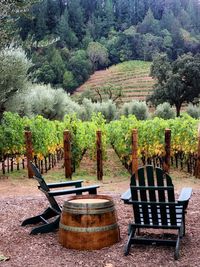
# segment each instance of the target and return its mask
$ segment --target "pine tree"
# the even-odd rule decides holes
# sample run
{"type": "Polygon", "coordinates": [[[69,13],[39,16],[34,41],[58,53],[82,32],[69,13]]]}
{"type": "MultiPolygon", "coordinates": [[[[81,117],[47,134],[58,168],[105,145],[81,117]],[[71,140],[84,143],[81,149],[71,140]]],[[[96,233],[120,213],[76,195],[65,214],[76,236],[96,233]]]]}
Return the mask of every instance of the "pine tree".
{"type": "Polygon", "coordinates": [[[60,38],[61,43],[63,43],[67,45],[68,47],[72,48],[76,47],[75,46],[78,42],[78,40],[75,34],[69,26],[68,19],[68,13],[67,9],[66,9],[60,19],[59,23],[57,27],[57,33],[60,38]]]}
{"type": "Polygon", "coordinates": [[[84,22],[83,11],[80,0],[69,0],[68,3],[67,7],[68,9],[69,20],[68,20],[70,28],[74,31],[78,39],[81,40],[85,32],[84,22]]]}
{"type": "Polygon", "coordinates": [[[151,10],[152,9],[149,9],[144,19],[140,25],[138,27],[138,31],[141,33],[151,33],[157,35],[159,34],[160,30],[160,26],[158,21],[154,19],[154,16],[151,10]]]}

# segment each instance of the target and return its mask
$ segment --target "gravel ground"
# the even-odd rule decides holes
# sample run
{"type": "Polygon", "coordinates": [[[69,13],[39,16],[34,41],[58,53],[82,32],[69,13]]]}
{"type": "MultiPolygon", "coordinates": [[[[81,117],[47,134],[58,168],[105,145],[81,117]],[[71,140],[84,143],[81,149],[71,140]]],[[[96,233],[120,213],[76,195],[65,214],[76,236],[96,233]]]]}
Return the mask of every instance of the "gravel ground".
{"type": "MultiPolygon", "coordinates": [[[[173,257],[174,252],[174,248],[170,247],[142,246],[136,246],[131,248],[130,254],[126,257],[123,254],[125,244],[127,240],[127,226],[132,217],[132,212],[131,207],[123,204],[119,194],[112,195],[116,206],[118,217],[118,222],[120,229],[121,241],[109,247],[94,251],[80,251],[67,249],[61,246],[58,241],[58,232],[45,234],[41,234],[33,236],[29,234],[31,226],[20,227],[21,223],[24,219],[37,214],[45,209],[47,205],[47,200],[40,194],[33,194],[28,196],[16,195],[15,197],[7,196],[0,196],[0,210],[1,214],[0,221],[0,255],[8,256],[8,260],[0,262],[1,267],[58,267],[56,266],[76,267],[80,266],[89,267],[117,267],[154,266],[200,266],[200,212],[200,189],[195,189],[189,204],[186,216],[186,235],[181,242],[180,251],[180,259],[176,262],[173,257]]],[[[63,197],[58,200],[63,203],[63,197]]]]}

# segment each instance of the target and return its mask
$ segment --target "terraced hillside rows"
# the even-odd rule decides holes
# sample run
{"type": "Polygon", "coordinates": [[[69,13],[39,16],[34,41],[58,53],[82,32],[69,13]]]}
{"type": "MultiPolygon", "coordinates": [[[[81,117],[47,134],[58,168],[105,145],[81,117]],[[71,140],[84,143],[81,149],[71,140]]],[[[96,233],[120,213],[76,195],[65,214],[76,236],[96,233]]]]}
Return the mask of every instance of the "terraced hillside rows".
{"type": "Polygon", "coordinates": [[[111,67],[105,70],[97,71],[91,76],[87,82],[86,82],[76,90],[75,94],[81,94],[86,90],[91,89],[96,94],[95,89],[100,91],[104,95],[103,91],[107,87],[111,88],[111,90],[117,90],[122,89],[122,95],[121,102],[129,102],[133,100],[146,100],[146,98],[152,91],[153,86],[155,82],[149,75],[151,62],[137,61],[127,61],[111,67]]]}

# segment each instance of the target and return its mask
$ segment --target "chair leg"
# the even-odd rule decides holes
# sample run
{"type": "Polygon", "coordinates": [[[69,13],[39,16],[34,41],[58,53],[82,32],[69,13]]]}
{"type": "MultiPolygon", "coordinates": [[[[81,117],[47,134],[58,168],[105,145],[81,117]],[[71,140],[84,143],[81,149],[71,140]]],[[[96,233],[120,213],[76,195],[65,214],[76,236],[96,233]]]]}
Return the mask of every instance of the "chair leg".
{"type": "Polygon", "coordinates": [[[33,228],[31,232],[30,233],[30,234],[35,235],[39,233],[47,233],[55,231],[57,228],[58,230],[59,225],[60,217],[59,215],[58,218],[54,219],[56,220],[50,223],[46,224],[44,224],[44,225],[33,228]]]}
{"type": "Polygon", "coordinates": [[[181,239],[184,235],[185,237],[185,224],[184,221],[180,229],[180,237],[181,239]]]}
{"type": "Polygon", "coordinates": [[[180,230],[179,228],[178,235],[176,243],[175,252],[174,254],[174,258],[176,261],[179,257],[179,252],[180,242],[181,228],[180,230]]]}
{"type": "Polygon", "coordinates": [[[28,224],[36,224],[44,221],[42,220],[44,219],[48,219],[53,217],[57,215],[59,215],[49,207],[49,208],[46,209],[42,214],[26,219],[22,222],[21,226],[24,226],[28,224]]]}
{"type": "Polygon", "coordinates": [[[130,224],[129,226],[128,233],[128,237],[129,235],[127,243],[125,246],[124,254],[126,257],[129,253],[132,242],[132,239],[135,234],[136,230],[136,228],[132,227],[134,226],[130,224]]]}
{"type": "Polygon", "coordinates": [[[183,219],[183,227],[182,236],[185,236],[185,216],[183,219]]]}

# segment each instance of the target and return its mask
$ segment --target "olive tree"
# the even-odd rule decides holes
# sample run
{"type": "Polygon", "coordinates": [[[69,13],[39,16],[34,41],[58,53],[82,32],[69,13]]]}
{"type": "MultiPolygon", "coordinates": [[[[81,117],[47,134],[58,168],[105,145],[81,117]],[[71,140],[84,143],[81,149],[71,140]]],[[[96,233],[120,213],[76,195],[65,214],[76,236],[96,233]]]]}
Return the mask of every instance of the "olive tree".
{"type": "Polygon", "coordinates": [[[11,99],[8,104],[8,111],[16,112],[22,116],[27,115],[25,116],[31,117],[37,115],[41,115],[45,118],[55,120],[55,119],[62,120],[65,114],[72,113],[78,113],[80,109],[80,106],[70,98],[70,96],[62,89],[53,89],[50,85],[38,84],[30,84],[28,90],[21,92],[11,99]]]}
{"type": "Polygon", "coordinates": [[[9,47],[2,50],[0,50],[0,117],[1,119],[3,113],[6,109],[6,104],[10,98],[14,96],[17,92],[22,91],[26,88],[26,85],[28,76],[27,74],[29,69],[31,65],[31,62],[27,57],[25,53],[22,48],[9,47]]]}
{"type": "Polygon", "coordinates": [[[22,14],[28,11],[31,5],[41,0],[20,0],[22,1],[16,0],[1,0],[0,3],[0,37],[1,35],[0,42],[0,48],[3,47],[9,43],[10,43],[11,38],[13,33],[12,26],[16,19],[22,14]]]}

